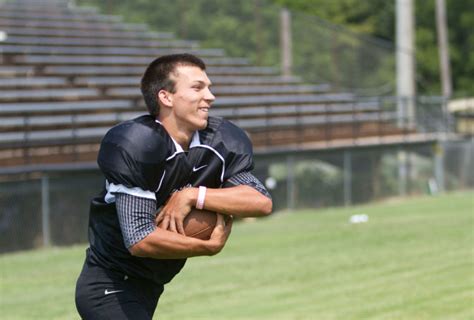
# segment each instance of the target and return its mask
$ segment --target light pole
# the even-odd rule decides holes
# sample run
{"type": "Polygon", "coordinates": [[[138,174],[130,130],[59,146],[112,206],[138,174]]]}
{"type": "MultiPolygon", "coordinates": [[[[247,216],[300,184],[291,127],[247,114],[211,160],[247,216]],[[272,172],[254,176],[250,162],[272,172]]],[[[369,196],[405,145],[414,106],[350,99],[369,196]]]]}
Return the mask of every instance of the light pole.
{"type": "Polygon", "coordinates": [[[415,38],[414,27],[414,11],[413,0],[396,0],[396,51],[397,89],[398,111],[398,122],[401,127],[413,129],[415,125],[415,56],[414,36],[415,38]]]}

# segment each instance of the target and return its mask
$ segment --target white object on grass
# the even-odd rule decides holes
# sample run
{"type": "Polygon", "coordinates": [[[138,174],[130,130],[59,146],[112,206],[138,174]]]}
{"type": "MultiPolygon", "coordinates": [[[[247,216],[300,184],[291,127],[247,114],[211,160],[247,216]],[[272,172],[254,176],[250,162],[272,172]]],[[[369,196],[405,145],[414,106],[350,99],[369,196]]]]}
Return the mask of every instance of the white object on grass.
{"type": "Polygon", "coordinates": [[[355,224],[364,223],[368,222],[369,218],[368,215],[364,214],[355,214],[357,215],[352,215],[349,220],[351,222],[349,223],[355,224]]]}

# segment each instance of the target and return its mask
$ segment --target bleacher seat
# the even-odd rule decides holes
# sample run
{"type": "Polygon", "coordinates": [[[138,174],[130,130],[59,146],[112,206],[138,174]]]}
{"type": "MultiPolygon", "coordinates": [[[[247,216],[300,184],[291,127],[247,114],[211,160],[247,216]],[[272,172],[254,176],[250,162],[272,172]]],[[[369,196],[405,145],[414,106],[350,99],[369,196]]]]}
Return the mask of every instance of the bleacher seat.
{"type": "Polygon", "coordinates": [[[59,87],[65,87],[69,84],[66,78],[58,77],[36,77],[32,78],[26,77],[19,78],[0,78],[0,89],[23,88],[30,88],[59,87]]]}
{"type": "MultiPolygon", "coordinates": [[[[130,65],[137,65],[142,66],[143,69],[157,56],[155,55],[145,57],[143,56],[132,57],[128,56],[96,56],[92,55],[88,56],[49,55],[36,55],[27,54],[11,57],[8,59],[18,65],[121,65],[125,66],[130,65]]],[[[225,66],[240,66],[249,64],[247,60],[242,58],[211,57],[204,59],[207,65],[212,66],[212,65],[225,66]]]]}
{"type": "Polygon", "coordinates": [[[172,39],[173,35],[168,32],[154,32],[148,31],[144,32],[130,31],[105,31],[90,29],[92,30],[70,29],[62,29],[58,28],[54,29],[38,28],[32,28],[21,26],[10,27],[3,25],[1,29],[9,35],[20,35],[42,37],[57,37],[80,38],[95,38],[118,39],[126,40],[131,39],[146,39],[159,40],[172,39]]]}
{"type": "Polygon", "coordinates": [[[7,45],[18,45],[41,46],[92,46],[96,47],[111,46],[158,48],[177,48],[183,50],[191,49],[197,46],[197,41],[181,40],[175,40],[165,39],[161,40],[137,39],[128,39],[127,41],[123,41],[123,39],[93,38],[85,38],[53,37],[40,37],[11,35],[3,42],[7,45]]]}
{"type": "MultiPolygon", "coordinates": [[[[167,54],[178,53],[183,52],[183,49],[175,48],[146,48],[118,47],[103,47],[85,46],[81,47],[65,46],[53,46],[39,45],[37,46],[28,44],[22,45],[17,44],[15,45],[10,45],[2,45],[3,54],[47,54],[54,55],[58,54],[77,55],[119,55],[142,56],[144,55],[149,56],[157,56],[167,54]]],[[[198,55],[207,57],[214,56],[223,56],[224,54],[223,50],[219,49],[190,49],[185,51],[198,55]]]]}
{"type": "MultiPolygon", "coordinates": [[[[299,79],[295,77],[264,76],[233,76],[227,75],[219,76],[217,75],[212,77],[213,87],[231,85],[271,85],[275,86],[295,84],[301,83],[299,79]]],[[[73,82],[77,85],[94,86],[105,86],[109,87],[124,86],[128,86],[126,85],[137,87],[140,82],[140,76],[133,77],[115,76],[117,77],[101,76],[86,76],[84,77],[75,77],[73,82]]],[[[321,85],[317,85],[317,91],[324,92],[329,91],[329,85],[323,84],[321,85]]]]}
{"type": "Polygon", "coordinates": [[[101,99],[99,90],[92,88],[71,88],[59,89],[56,88],[52,89],[45,89],[39,90],[35,89],[27,90],[0,90],[0,103],[14,101],[18,102],[27,101],[45,101],[68,100],[78,100],[84,98],[92,98],[101,99]]]}

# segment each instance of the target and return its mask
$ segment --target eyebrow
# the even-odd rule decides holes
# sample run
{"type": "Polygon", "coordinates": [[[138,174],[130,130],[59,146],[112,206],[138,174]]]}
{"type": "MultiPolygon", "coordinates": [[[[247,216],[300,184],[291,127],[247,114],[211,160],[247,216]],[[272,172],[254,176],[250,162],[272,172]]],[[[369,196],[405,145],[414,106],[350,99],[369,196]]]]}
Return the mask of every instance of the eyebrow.
{"type": "Polygon", "coordinates": [[[210,86],[208,87],[212,86],[212,82],[210,82],[208,83],[202,80],[195,80],[191,83],[193,84],[197,84],[204,85],[210,86]]]}

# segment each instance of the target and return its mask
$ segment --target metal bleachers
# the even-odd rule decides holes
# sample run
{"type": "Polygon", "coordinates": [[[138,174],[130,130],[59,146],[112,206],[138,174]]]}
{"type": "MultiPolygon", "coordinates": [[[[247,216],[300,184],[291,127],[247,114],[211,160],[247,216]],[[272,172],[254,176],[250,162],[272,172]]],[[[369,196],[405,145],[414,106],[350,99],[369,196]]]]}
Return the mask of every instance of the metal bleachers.
{"type": "MultiPolygon", "coordinates": [[[[144,69],[156,56],[149,56],[145,57],[141,56],[134,57],[126,56],[79,56],[57,55],[31,55],[30,54],[11,58],[11,60],[20,65],[100,65],[129,65],[133,66],[136,65],[143,66],[144,69]]],[[[208,65],[224,65],[233,66],[248,65],[247,59],[239,58],[214,57],[205,59],[208,65]]]]}
{"type": "MultiPolygon", "coordinates": [[[[67,79],[62,77],[36,77],[32,78],[23,77],[19,78],[0,78],[0,89],[4,90],[8,90],[14,88],[24,88],[31,89],[35,88],[56,87],[65,87],[69,85],[67,79]]],[[[4,93],[1,90],[0,93],[4,93]]]]}
{"type": "MultiPolygon", "coordinates": [[[[43,75],[60,76],[68,76],[73,77],[77,76],[100,75],[108,75],[117,76],[128,75],[141,76],[144,71],[144,67],[122,66],[77,66],[45,66],[41,71],[43,75]]],[[[207,69],[207,73],[211,76],[218,75],[247,75],[245,76],[253,75],[257,76],[264,75],[274,75],[276,69],[268,67],[256,67],[252,66],[232,67],[209,66],[207,69]]]]}
{"type": "Polygon", "coordinates": [[[92,46],[96,47],[113,46],[136,47],[163,48],[176,48],[186,50],[197,46],[197,42],[188,40],[180,40],[162,39],[158,40],[142,39],[130,39],[125,42],[121,39],[95,38],[80,38],[58,37],[59,36],[51,37],[43,37],[39,38],[34,36],[22,36],[10,35],[4,43],[7,45],[21,45],[56,46],[92,46]]]}
{"type": "Polygon", "coordinates": [[[196,41],[177,39],[169,32],[150,32],[145,25],[123,23],[119,17],[99,14],[95,9],[74,7],[64,0],[18,0],[0,4],[0,28],[7,36],[0,45],[0,165],[10,166],[41,163],[81,161],[94,161],[100,139],[109,128],[119,122],[146,113],[139,87],[141,77],[147,65],[158,56],[171,53],[188,52],[201,56],[208,66],[207,71],[213,83],[212,90],[217,98],[210,111],[212,115],[228,118],[246,130],[256,146],[287,145],[304,142],[396,133],[398,129],[392,125],[396,115],[393,108],[375,99],[357,100],[353,94],[332,92],[328,84],[305,84],[297,77],[282,77],[276,68],[251,65],[246,58],[226,56],[224,50],[219,48],[201,48],[196,41]]]}
{"type": "Polygon", "coordinates": [[[131,100],[100,100],[98,101],[79,101],[67,102],[63,101],[59,102],[47,102],[13,103],[2,103],[2,107],[0,110],[0,115],[5,116],[9,115],[22,114],[26,113],[29,114],[41,113],[45,114],[71,112],[82,112],[87,110],[97,112],[104,110],[109,110],[135,108],[131,100]]]}
{"type": "Polygon", "coordinates": [[[108,30],[110,31],[105,31],[90,29],[83,30],[81,29],[62,29],[58,28],[54,29],[38,28],[33,28],[22,26],[16,26],[12,27],[3,25],[2,30],[10,35],[16,35],[36,37],[57,37],[80,38],[89,38],[93,37],[99,39],[99,38],[112,39],[148,39],[155,40],[172,39],[173,35],[167,32],[154,32],[132,31],[122,30],[118,31],[108,30]]]}
{"type": "MultiPolygon", "coordinates": [[[[85,46],[81,47],[67,46],[51,46],[26,44],[24,45],[2,45],[2,50],[4,55],[9,54],[13,55],[30,54],[34,54],[53,55],[57,54],[64,55],[108,55],[143,56],[148,56],[152,55],[157,56],[165,54],[169,54],[183,52],[183,49],[177,48],[137,48],[124,46],[108,47],[103,47],[85,46]]],[[[186,51],[202,56],[223,56],[224,54],[223,49],[187,49],[186,51]]]]}
{"type": "Polygon", "coordinates": [[[35,89],[25,90],[4,90],[0,91],[0,103],[7,102],[40,101],[74,100],[96,98],[100,98],[100,94],[98,89],[90,88],[66,88],[60,89],[57,88],[53,89],[45,89],[39,90],[35,89]]]}
{"type": "MultiPolygon", "coordinates": [[[[313,93],[321,90],[318,86],[304,85],[282,85],[278,86],[258,85],[251,86],[247,85],[235,85],[231,86],[214,86],[212,89],[213,94],[217,96],[237,96],[241,97],[243,95],[267,95],[276,94],[280,96],[287,94],[300,94],[313,93]]],[[[106,90],[106,95],[113,97],[122,97],[137,98],[141,96],[140,89],[136,86],[131,87],[117,87],[106,90]]],[[[216,104],[219,105],[222,101],[226,101],[227,98],[217,99],[216,104]]],[[[258,98],[253,98],[252,101],[253,101],[258,98]]]]}

